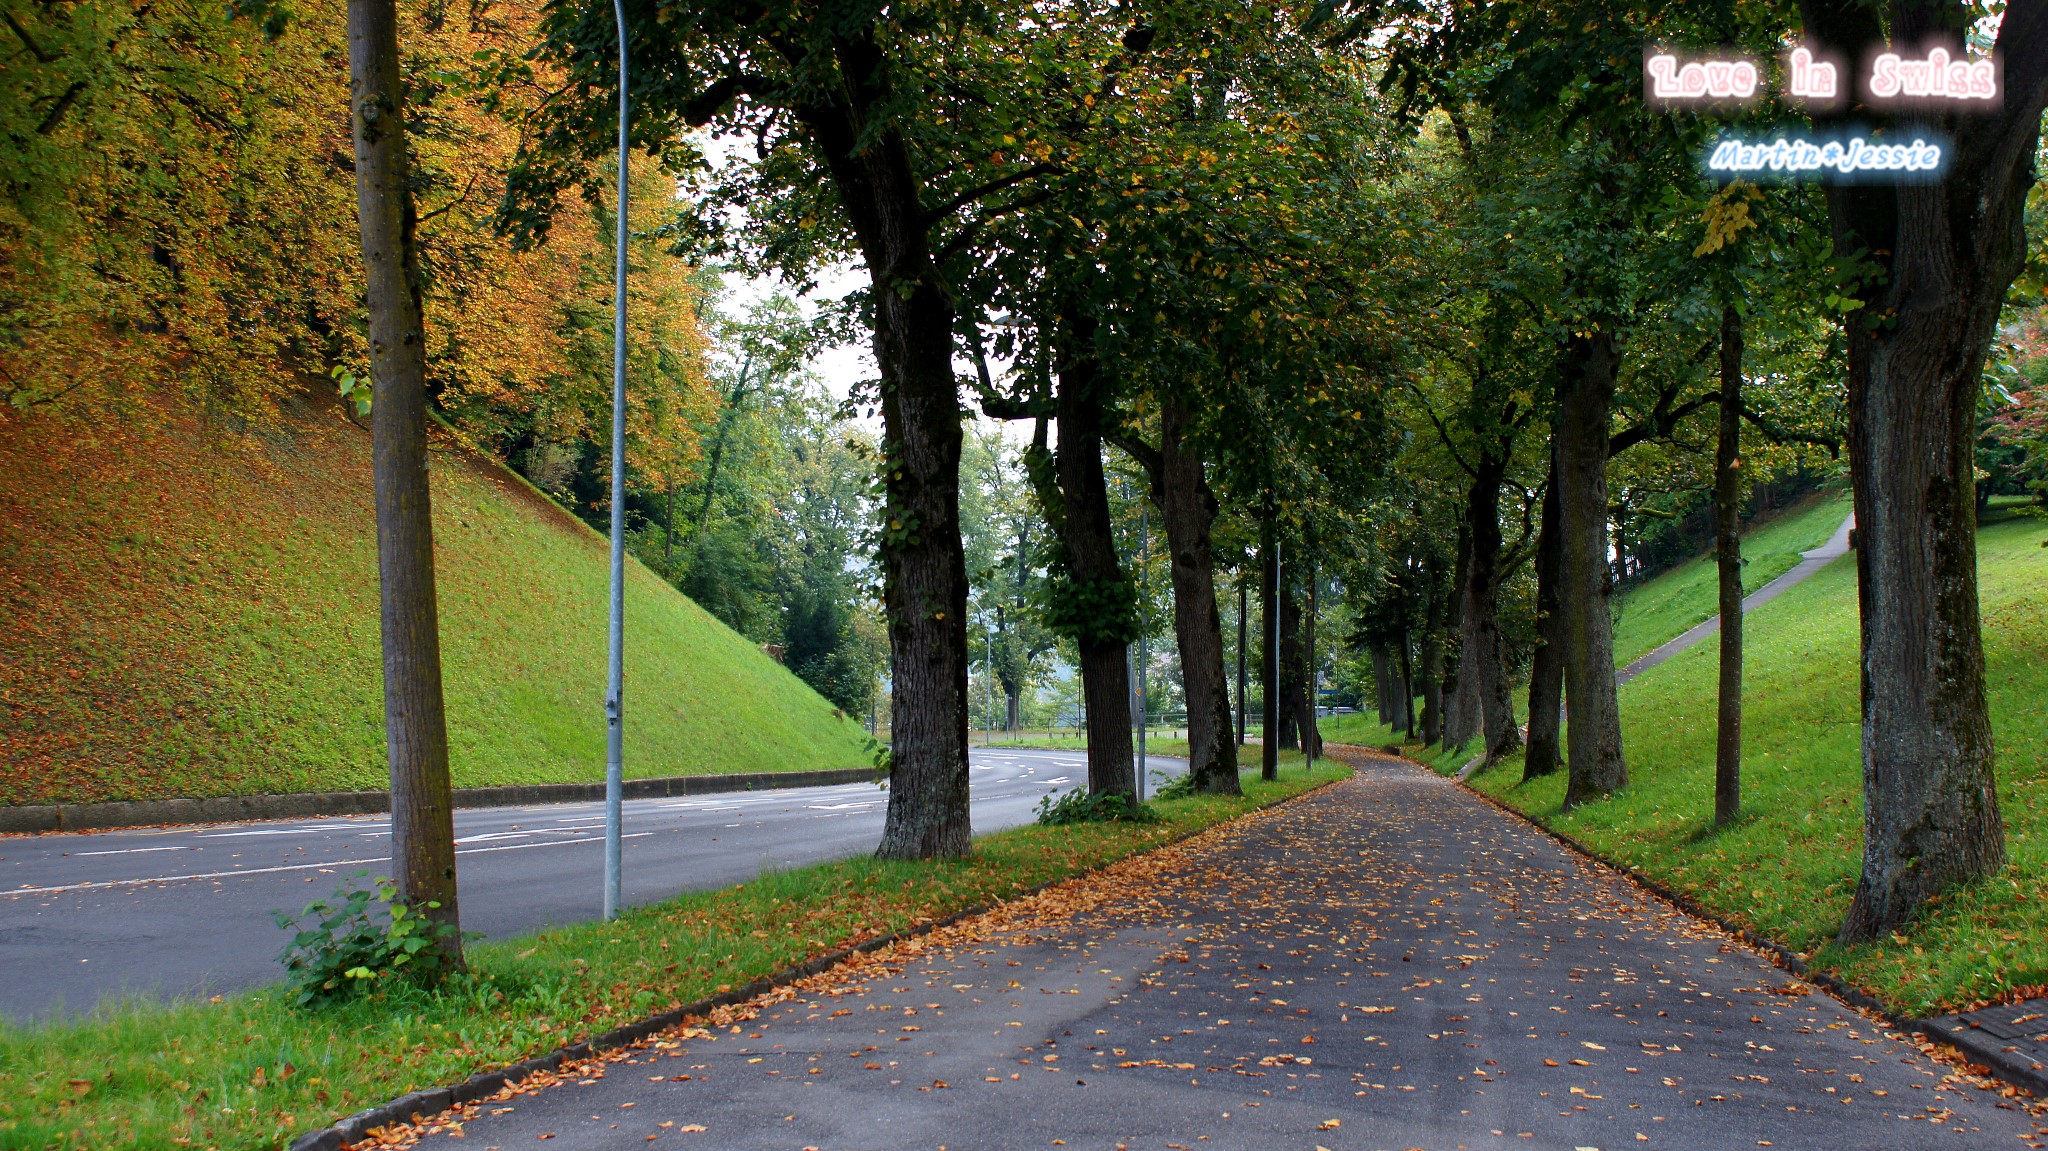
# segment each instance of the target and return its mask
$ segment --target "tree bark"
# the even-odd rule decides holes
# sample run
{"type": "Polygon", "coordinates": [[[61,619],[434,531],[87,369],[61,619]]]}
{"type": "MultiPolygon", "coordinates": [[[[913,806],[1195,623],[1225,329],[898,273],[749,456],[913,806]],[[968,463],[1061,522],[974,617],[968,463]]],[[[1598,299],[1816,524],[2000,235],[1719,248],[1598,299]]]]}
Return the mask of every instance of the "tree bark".
{"type": "Polygon", "coordinates": [[[1563,540],[1555,451],[1553,446],[1534,561],[1537,579],[1538,641],[1532,659],[1529,694],[1529,720],[1524,779],[1531,779],[1554,773],[1561,767],[1560,742],[1564,679],[1562,620],[1558,591],[1563,540]]]}
{"type": "Polygon", "coordinates": [[[1280,697],[1275,655],[1279,650],[1280,617],[1279,600],[1281,565],[1277,527],[1277,511],[1269,500],[1264,507],[1261,523],[1262,606],[1263,610],[1260,678],[1262,685],[1262,718],[1261,777],[1268,781],[1277,780],[1280,718],[1280,697]]]}
{"type": "Polygon", "coordinates": [[[440,656],[428,458],[425,359],[415,208],[411,193],[395,0],[349,0],[348,9],[351,79],[351,116],[360,238],[365,271],[373,402],[373,468],[377,522],[387,755],[392,803],[392,865],[398,900],[447,929],[432,944],[448,966],[462,965],[449,760],[440,656]]]}
{"type": "Polygon", "coordinates": [[[1721,385],[1715,486],[1716,546],[1719,588],[1719,666],[1715,812],[1715,826],[1726,827],[1739,816],[1742,709],[1743,635],[1743,586],[1739,528],[1741,478],[1739,467],[1740,411],[1744,347],[1742,317],[1732,304],[1723,309],[1719,363],[1721,385]]]}
{"type": "MultiPolygon", "coordinates": [[[[1414,683],[1409,630],[1404,624],[1399,640],[1400,648],[1399,653],[1400,715],[1399,722],[1407,739],[1413,739],[1418,734],[1414,701],[1414,683]]],[[[1407,610],[1404,606],[1403,618],[1408,620],[1407,610]]]]}
{"type": "Polygon", "coordinates": [[[1160,502],[1171,553],[1175,624],[1186,704],[1191,777],[1198,793],[1241,795],[1227,686],[1211,534],[1218,507],[1207,483],[1202,455],[1186,434],[1192,415],[1181,400],[1169,398],[1161,405],[1160,502]]]}
{"type": "Polygon", "coordinates": [[[880,376],[885,448],[885,530],[880,550],[892,657],[892,732],[889,801],[878,856],[897,860],[965,856],[972,847],[967,756],[969,715],[966,610],[968,586],[958,513],[959,469],[962,441],[957,384],[952,368],[954,312],[950,296],[932,259],[927,221],[907,142],[894,127],[870,134],[861,129],[876,109],[894,100],[879,48],[861,32],[835,42],[840,83],[816,103],[795,108],[827,166],[873,282],[874,349],[880,376]]]}
{"type": "MultiPolygon", "coordinates": [[[[1997,873],[2005,861],[2005,836],[1995,788],[1993,739],[1986,698],[1976,573],[1974,452],[1980,372],[2002,303],[2026,253],[2023,218],[2048,88],[2048,7],[2015,4],[2006,13],[1995,44],[2004,66],[2003,104],[1980,115],[1954,117],[1946,178],[1915,184],[1836,184],[1826,191],[1836,252],[1865,252],[1872,276],[1859,291],[1862,304],[1847,325],[1849,445],[1855,505],[1861,627],[1865,846],[1859,882],[1840,935],[1845,944],[1877,938],[1904,925],[1928,898],[1950,885],[1997,873]]],[[[1843,0],[1807,0],[1801,5],[1808,29],[1843,49],[1925,39],[1962,14],[1950,5],[1893,3],[1884,10],[1843,0]]]]}
{"type": "Polygon", "coordinates": [[[1316,564],[1310,563],[1306,593],[1306,603],[1300,630],[1302,651],[1297,699],[1296,725],[1301,746],[1309,763],[1322,756],[1323,750],[1317,715],[1318,670],[1316,640],[1316,628],[1319,605],[1319,581],[1316,564]]]}
{"type": "Polygon", "coordinates": [[[1304,657],[1301,640],[1302,616],[1301,605],[1288,572],[1283,571],[1278,590],[1279,622],[1279,694],[1280,706],[1278,746],[1281,750],[1302,749],[1304,732],[1299,722],[1301,702],[1304,657]]]}
{"type": "Polygon", "coordinates": [[[1236,742],[1239,747],[1244,746],[1248,730],[1247,661],[1248,629],[1248,590],[1244,571],[1239,571],[1237,578],[1238,601],[1237,638],[1237,720],[1236,742]]]}
{"type": "Polygon", "coordinates": [[[1442,722],[1443,634],[1445,625],[1443,617],[1443,596],[1438,561],[1433,556],[1423,564],[1425,583],[1425,618],[1421,657],[1421,684],[1423,697],[1421,739],[1425,746],[1439,745],[1443,736],[1442,722]]]}
{"type": "Polygon", "coordinates": [[[1374,674],[1374,705],[1380,724],[1384,726],[1390,726],[1394,723],[1393,700],[1393,690],[1390,683],[1389,654],[1382,648],[1374,648],[1370,656],[1374,674]]]}
{"type": "MultiPolygon", "coordinates": [[[[1121,582],[1125,578],[1113,537],[1103,465],[1105,378],[1094,348],[1096,321],[1086,316],[1067,316],[1059,321],[1059,363],[1056,411],[1058,434],[1056,468],[1063,506],[1061,535],[1068,575],[1078,583],[1121,582]]],[[[1090,724],[1087,748],[1090,793],[1135,796],[1136,781],[1133,749],[1131,679],[1125,641],[1082,635],[1077,644],[1090,724]]]]}
{"type": "Polygon", "coordinates": [[[1562,539],[1559,572],[1560,630],[1564,638],[1567,694],[1571,718],[1567,730],[1567,786],[1564,808],[1610,794],[1627,783],[1615,688],[1610,603],[1612,572],[1606,558],[1608,502],[1606,467],[1618,356],[1611,331],[1600,325],[1588,336],[1574,336],[1568,344],[1560,383],[1556,443],[1557,481],[1562,539]]]}
{"type": "Polygon", "coordinates": [[[1447,749],[1465,746],[1478,733],[1481,721],[1477,693],[1470,690],[1476,683],[1475,669],[1468,669],[1464,627],[1472,548],[1470,524],[1469,517],[1459,523],[1456,554],[1445,638],[1456,657],[1445,660],[1441,693],[1443,746],[1447,749]]]}

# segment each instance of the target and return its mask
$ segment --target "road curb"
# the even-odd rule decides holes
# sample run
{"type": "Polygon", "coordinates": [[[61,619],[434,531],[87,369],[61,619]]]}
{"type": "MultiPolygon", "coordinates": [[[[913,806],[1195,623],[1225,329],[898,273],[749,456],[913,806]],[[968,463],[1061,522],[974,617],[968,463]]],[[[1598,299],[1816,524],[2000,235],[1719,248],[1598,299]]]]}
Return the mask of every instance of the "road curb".
{"type": "MultiPolygon", "coordinates": [[[[102,802],[98,803],[0,807],[0,835],[91,831],[172,824],[199,824],[385,813],[391,809],[388,790],[102,802]]],[[[623,784],[626,799],[661,798],[727,792],[841,785],[875,780],[873,768],[837,769],[629,779],[623,784]]],[[[456,809],[603,800],[606,785],[595,782],[538,784],[454,789],[456,809]]]]}
{"type": "MultiPolygon", "coordinates": [[[[1645,875],[1630,866],[1604,858],[1580,842],[1459,779],[1449,779],[1453,784],[1498,810],[1530,826],[1596,866],[1615,873],[1693,917],[1711,922],[1771,959],[1777,966],[1819,987],[1846,1004],[1878,1018],[1884,1025],[1900,1032],[1923,1035],[1928,1040],[1958,1052],[1968,1063],[1987,1067],[1997,1077],[2040,1098],[2048,1098],[2048,1074],[2018,1060],[1967,1030],[1953,1031],[1931,1020],[1906,1016],[1860,988],[1828,972],[1814,970],[1800,956],[1785,945],[1728,920],[1698,903],[1695,899],[1645,875]]],[[[1441,778],[1447,778],[1404,756],[1404,761],[1441,778]]]]}
{"type": "Polygon", "coordinates": [[[593,1037],[494,1071],[479,1072],[452,1086],[413,1091],[383,1105],[357,1112],[325,1127],[306,1132],[292,1141],[288,1151],[342,1151],[377,1128],[422,1122],[456,1105],[483,1099],[540,1071],[552,1071],[604,1051],[631,1046],[720,1007],[736,1005],[781,987],[823,973],[852,958],[962,922],[1011,901],[1036,895],[1056,886],[1091,876],[1107,867],[1175,845],[1250,816],[1318,793],[1343,780],[1335,777],[1305,791],[1256,807],[1222,823],[1198,828],[1138,852],[1027,888],[996,904],[978,904],[898,932],[853,944],[726,991],[629,1023],[593,1037]]]}

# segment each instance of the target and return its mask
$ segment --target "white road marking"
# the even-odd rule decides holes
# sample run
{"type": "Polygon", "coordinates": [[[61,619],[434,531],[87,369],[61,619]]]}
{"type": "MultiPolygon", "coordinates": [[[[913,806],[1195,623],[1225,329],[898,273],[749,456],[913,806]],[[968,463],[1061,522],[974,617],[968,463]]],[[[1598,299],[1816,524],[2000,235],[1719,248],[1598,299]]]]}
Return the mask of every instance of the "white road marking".
{"type": "Polygon", "coordinates": [[[167,846],[159,847],[137,848],[65,853],[73,857],[115,855],[139,853],[192,850],[197,849],[185,846],[167,846]]]}
{"type": "MultiPolygon", "coordinates": [[[[231,878],[304,870],[331,869],[362,864],[388,863],[390,857],[379,857],[372,859],[355,859],[183,875],[91,882],[36,888],[19,888],[0,892],[0,897],[8,897],[62,893],[72,891],[212,879],[231,878]]],[[[592,837],[535,843],[457,850],[456,855],[464,855],[572,844],[603,842],[592,837]]],[[[653,831],[625,834],[624,839],[653,836],[653,831]]]]}

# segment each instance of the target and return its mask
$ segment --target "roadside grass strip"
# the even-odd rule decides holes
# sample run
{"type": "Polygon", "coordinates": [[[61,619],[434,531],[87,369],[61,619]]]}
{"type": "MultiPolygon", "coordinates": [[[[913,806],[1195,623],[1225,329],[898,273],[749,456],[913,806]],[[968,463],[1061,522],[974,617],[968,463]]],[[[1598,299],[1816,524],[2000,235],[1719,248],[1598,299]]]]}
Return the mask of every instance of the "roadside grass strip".
{"type": "Polygon", "coordinates": [[[440,1086],[550,1052],[618,1027],[789,969],[809,959],[1029,890],[1138,854],[1351,774],[1335,761],[1267,783],[1246,771],[1243,798],[1197,796],[1155,803],[1159,822],[1019,828],[981,837],[968,860],[918,864],[861,858],[761,876],[754,882],[634,909],[611,923],[585,923],[469,948],[470,972],[436,994],[399,986],[323,1009],[301,1010],[277,986],[205,1002],[133,1002],[104,1008],[78,1020],[37,1027],[0,1026],[0,1147],[89,1151],[280,1148],[302,1132],[415,1090],[440,1086]]]}
{"type": "Polygon", "coordinates": [[[1712,913],[1785,945],[1814,965],[1868,991],[1905,1016],[1929,1016],[1994,1000],[2040,995],[2048,977],[2048,729],[2040,720],[2040,701],[2048,696],[2048,524],[1996,507],[1984,517],[1978,544],[1988,693],[1996,741],[1998,790],[2007,830],[2009,863],[2001,874],[1940,896],[1906,931],[1874,944],[1843,949],[1833,942],[1860,873],[1862,811],[1856,566],[1848,556],[1747,617],[1742,819],[1724,832],[1712,830],[1718,645],[1703,643],[1629,683],[1620,695],[1630,786],[1609,799],[1562,814],[1563,773],[1522,785],[1519,756],[1472,778],[1472,785],[1592,849],[1694,899],[1712,913]]]}

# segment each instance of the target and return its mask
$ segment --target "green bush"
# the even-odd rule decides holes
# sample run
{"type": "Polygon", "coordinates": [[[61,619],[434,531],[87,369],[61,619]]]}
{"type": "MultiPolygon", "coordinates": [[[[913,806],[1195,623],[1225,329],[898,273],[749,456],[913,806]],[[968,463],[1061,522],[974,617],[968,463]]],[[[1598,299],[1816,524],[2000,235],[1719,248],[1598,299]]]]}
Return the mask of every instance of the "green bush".
{"type": "MultiPolygon", "coordinates": [[[[390,879],[379,879],[367,888],[354,882],[368,877],[369,872],[358,872],[342,885],[331,898],[313,901],[296,918],[280,910],[272,913],[278,925],[294,936],[277,958],[286,968],[286,983],[302,1007],[357,993],[394,978],[426,983],[444,973],[442,951],[435,945],[455,931],[449,924],[435,922],[396,898],[397,888],[390,879]]],[[[425,910],[439,909],[439,901],[428,901],[425,910]]]]}
{"type": "Polygon", "coordinates": [[[1146,806],[1125,795],[1112,793],[1091,793],[1082,788],[1070,792],[1049,794],[1041,799],[1037,807],[1037,823],[1046,826],[1115,822],[1149,823],[1158,821],[1158,815],[1146,806]]]}
{"type": "Polygon", "coordinates": [[[1154,772],[1154,777],[1166,780],[1154,789],[1153,798],[1160,801],[1184,799],[1195,795],[1193,773],[1183,774],[1169,779],[1162,774],[1154,772]]]}

